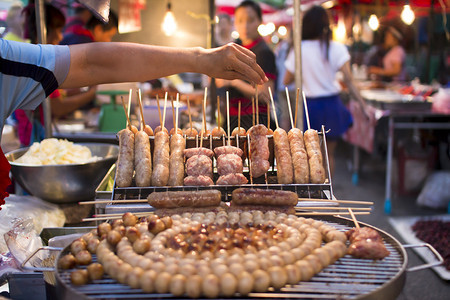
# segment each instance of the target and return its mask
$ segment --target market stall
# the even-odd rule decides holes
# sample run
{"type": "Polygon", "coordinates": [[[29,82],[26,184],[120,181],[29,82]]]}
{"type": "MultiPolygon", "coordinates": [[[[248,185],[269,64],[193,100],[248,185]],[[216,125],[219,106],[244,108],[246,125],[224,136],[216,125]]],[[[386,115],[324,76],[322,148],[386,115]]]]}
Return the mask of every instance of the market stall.
{"type": "MultiPolygon", "coordinates": [[[[426,95],[437,91],[432,92],[430,87],[422,92],[414,94],[401,93],[402,90],[395,86],[390,89],[366,89],[361,92],[370,105],[369,109],[370,113],[369,120],[354,103],[349,104],[351,112],[354,117],[354,126],[346,133],[345,140],[352,144],[356,147],[353,153],[353,161],[354,171],[352,179],[354,185],[358,184],[358,169],[360,164],[358,147],[372,154],[377,143],[375,136],[379,135],[386,137],[387,145],[386,168],[385,195],[385,213],[389,214],[392,210],[392,175],[394,152],[395,138],[395,131],[400,130],[416,130],[420,129],[431,130],[447,130],[450,128],[449,123],[449,115],[442,111],[432,110],[433,98],[426,95]],[[387,128],[379,128],[378,124],[385,122],[387,120],[387,128]]],[[[398,180],[401,187],[405,179],[404,170],[404,164],[398,171],[400,172],[398,180]]],[[[401,193],[405,189],[400,189],[401,193]]],[[[430,164],[429,168],[433,169],[430,164]]]]}

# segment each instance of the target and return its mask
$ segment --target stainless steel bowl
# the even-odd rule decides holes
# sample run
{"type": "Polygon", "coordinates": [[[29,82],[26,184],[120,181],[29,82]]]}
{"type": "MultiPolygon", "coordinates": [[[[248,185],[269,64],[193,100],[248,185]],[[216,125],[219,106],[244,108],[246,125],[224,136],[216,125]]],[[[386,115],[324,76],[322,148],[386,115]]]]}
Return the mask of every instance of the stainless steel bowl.
{"type": "Polygon", "coordinates": [[[86,200],[92,200],[95,196],[95,190],[110,167],[117,160],[119,149],[117,145],[104,144],[98,143],[84,143],[80,145],[87,146],[91,151],[93,156],[103,157],[99,161],[82,164],[50,165],[36,166],[29,166],[15,163],[16,160],[26,152],[29,148],[23,148],[7,153],[6,156],[11,165],[12,174],[15,180],[29,193],[44,200],[55,203],[71,203],[86,200]]]}

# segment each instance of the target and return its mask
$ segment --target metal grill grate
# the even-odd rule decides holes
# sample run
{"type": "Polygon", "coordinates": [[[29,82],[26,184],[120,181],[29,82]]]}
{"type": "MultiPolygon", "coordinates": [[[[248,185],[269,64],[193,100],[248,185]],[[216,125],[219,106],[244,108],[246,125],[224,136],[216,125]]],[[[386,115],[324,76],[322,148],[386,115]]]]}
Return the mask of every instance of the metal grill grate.
{"type": "MultiPolygon", "coordinates": [[[[324,269],[307,282],[301,282],[296,285],[288,285],[278,291],[271,290],[265,293],[252,293],[248,296],[252,298],[269,299],[352,299],[369,298],[374,294],[378,295],[374,299],[380,299],[379,294],[389,289],[388,294],[392,294],[392,286],[399,291],[403,288],[403,283],[397,280],[405,272],[406,260],[406,255],[402,246],[390,235],[372,226],[360,223],[363,225],[371,227],[380,233],[388,250],[392,253],[382,261],[376,261],[361,259],[355,259],[348,255],[324,269]]],[[[132,289],[126,285],[120,284],[109,277],[77,288],[70,283],[70,272],[58,270],[59,283],[62,283],[65,292],[74,295],[71,299],[80,299],[80,294],[89,299],[142,299],[173,298],[172,294],[150,294],[144,293],[139,289],[132,289]]],[[[334,217],[322,217],[321,220],[343,231],[349,230],[351,226],[351,220],[334,217]]]]}

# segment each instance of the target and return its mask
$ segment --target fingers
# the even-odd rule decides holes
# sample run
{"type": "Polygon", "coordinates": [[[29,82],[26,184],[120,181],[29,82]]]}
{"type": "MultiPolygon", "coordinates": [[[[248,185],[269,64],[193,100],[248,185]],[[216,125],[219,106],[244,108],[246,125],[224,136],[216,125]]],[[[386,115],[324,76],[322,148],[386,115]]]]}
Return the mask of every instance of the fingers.
{"type": "Polygon", "coordinates": [[[235,59],[236,67],[235,71],[242,74],[245,80],[250,81],[257,84],[263,84],[268,81],[267,77],[265,76],[264,72],[260,66],[256,62],[256,55],[249,50],[236,44],[231,44],[232,48],[235,53],[235,59]]]}

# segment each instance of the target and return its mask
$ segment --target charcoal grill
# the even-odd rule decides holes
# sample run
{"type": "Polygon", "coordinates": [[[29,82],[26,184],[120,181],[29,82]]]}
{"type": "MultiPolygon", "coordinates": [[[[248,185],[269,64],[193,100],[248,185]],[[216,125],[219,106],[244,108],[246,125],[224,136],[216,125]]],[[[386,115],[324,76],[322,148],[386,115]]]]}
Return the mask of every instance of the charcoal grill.
{"type": "MultiPolygon", "coordinates": [[[[431,267],[428,264],[409,269],[405,269],[408,263],[405,247],[389,234],[377,228],[360,222],[361,225],[371,227],[380,233],[388,250],[390,251],[390,255],[381,261],[375,261],[363,259],[356,259],[347,255],[324,269],[307,282],[301,282],[295,285],[288,285],[278,291],[270,290],[264,293],[250,293],[249,297],[255,299],[377,299],[395,299],[400,293],[404,286],[407,272],[431,267]]],[[[121,284],[108,276],[83,286],[73,286],[70,281],[70,271],[57,269],[56,274],[57,287],[58,295],[63,299],[176,299],[170,294],[153,294],[145,293],[139,289],[133,289],[126,285],[121,284]]],[[[350,230],[353,224],[351,220],[346,218],[330,216],[324,216],[316,219],[334,226],[342,231],[350,230]]],[[[61,257],[69,252],[68,246],[58,255],[61,257]]],[[[438,258],[442,261],[441,257],[437,254],[438,258]]],[[[95,254],[92,259],[96,260],[95,254]]],[[[237,300],[239,295],[235,295],[237,300]]]]}

